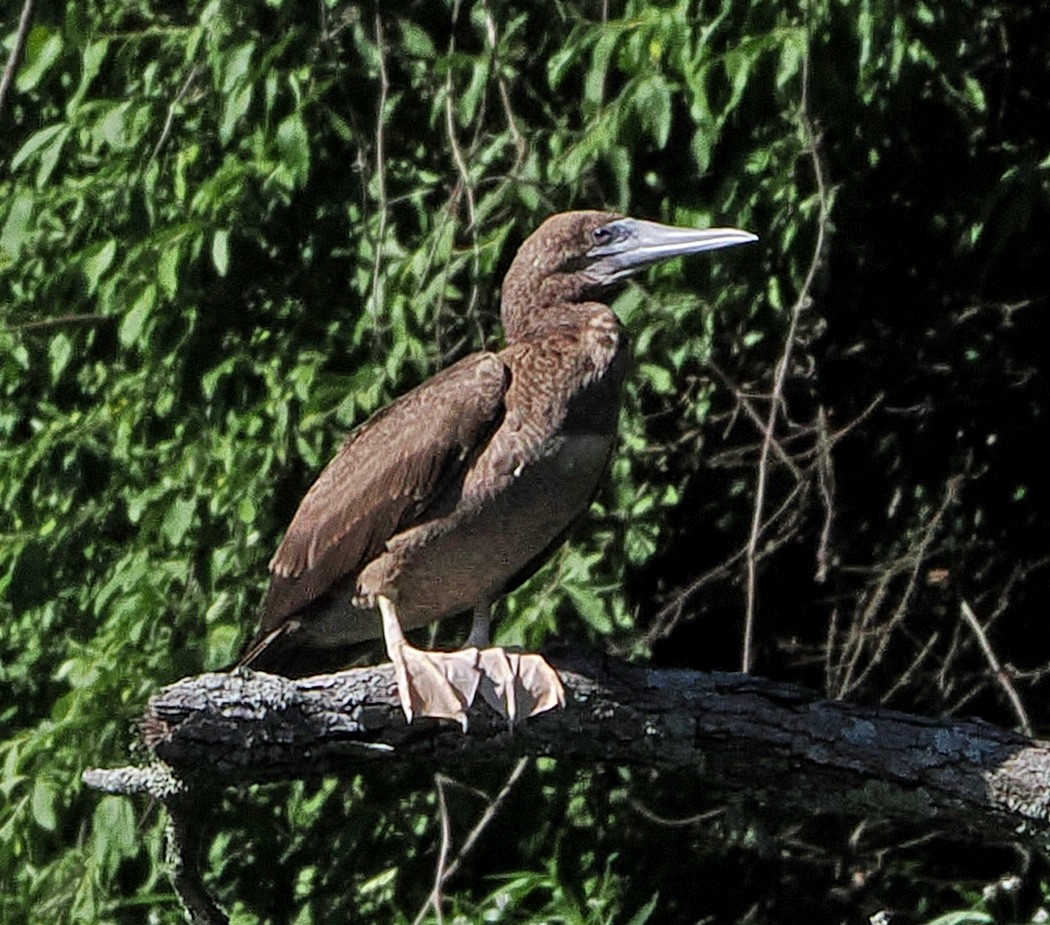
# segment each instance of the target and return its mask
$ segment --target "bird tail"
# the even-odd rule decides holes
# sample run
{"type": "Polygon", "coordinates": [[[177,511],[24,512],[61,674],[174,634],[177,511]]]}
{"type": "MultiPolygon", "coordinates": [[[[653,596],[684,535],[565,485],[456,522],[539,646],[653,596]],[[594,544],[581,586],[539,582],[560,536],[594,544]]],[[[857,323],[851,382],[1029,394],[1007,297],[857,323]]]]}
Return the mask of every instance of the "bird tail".
{"type": "Polygon", "coordinates": [[[306,634],[297,632],[301,627],[298,620],[289,620],[270,630],[261,632],[247,642],[237,660],[224,670],[231,671],[245,668],[291,678],[298,678],[338,671],[360,661],[365,656],[376,657],[379,640],[322,647],[311,645],[303,638],[306,634]]]}

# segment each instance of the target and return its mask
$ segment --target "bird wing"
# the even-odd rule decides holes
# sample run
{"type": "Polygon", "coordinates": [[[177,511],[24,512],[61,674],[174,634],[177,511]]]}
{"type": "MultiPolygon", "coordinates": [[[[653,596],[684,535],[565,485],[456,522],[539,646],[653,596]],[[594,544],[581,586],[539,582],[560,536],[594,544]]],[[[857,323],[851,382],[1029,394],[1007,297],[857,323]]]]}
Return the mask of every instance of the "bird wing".
{"type": "Polygon", "coordinates": [[[510,371],[497,355],[485,351],[467,356],[381,410],[350,435],[304,497],[270,565],[272,576],[261,619],[262,634],[274,629],[341,580],[354,575],[378,553],[399,529],[420,515],[477,454],[502,418],[510,371]]]}

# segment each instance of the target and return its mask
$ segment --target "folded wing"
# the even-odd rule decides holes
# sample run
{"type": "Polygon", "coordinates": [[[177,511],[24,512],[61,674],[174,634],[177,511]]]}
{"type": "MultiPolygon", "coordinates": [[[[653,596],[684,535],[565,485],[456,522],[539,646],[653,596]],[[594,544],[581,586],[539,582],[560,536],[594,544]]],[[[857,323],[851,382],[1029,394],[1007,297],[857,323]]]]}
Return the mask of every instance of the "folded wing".
{"type": "Polygon", "coordinates": [[[421,519],[446,488],[452,486],[480,451],[502,419],[510,372],[494,353],[471,354],[395,401],[353,432],[304,497],[270,565],[272,577],[261,620],[261,633],[268,634],[338,583],[355,576],[397,532],[421,519]]]}

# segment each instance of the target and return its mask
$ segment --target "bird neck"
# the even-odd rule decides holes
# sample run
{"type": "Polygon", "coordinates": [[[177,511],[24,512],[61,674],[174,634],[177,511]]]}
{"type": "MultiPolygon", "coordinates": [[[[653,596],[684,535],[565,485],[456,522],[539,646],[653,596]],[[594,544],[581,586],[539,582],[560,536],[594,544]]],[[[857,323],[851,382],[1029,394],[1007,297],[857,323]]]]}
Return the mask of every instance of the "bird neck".
{"type": "Polygon", "coordinates": [[[612,311],[603,303],[596,301],[563,301],[546,304],[531,303],[523,306],[509,305],[504,301],[501,310],[505,339],[508,345],[522,340],[539,336],[558,329],[583,327],[591,323],[597,314],[612,316],[612,311]]]}

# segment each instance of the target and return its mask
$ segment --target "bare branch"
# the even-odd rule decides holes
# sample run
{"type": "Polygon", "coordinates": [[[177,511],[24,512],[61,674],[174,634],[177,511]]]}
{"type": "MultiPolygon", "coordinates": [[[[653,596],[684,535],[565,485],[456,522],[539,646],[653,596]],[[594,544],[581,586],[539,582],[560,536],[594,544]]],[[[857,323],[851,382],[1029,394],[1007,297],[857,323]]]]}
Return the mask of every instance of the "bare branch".
{"type": "Polygon", "coordinates": [[[0,81],[0,115],[2,115],[5,100],[18,66],[18,61],[22,54],[32,18],[34,0],[24,0],[14,43],[12,47],[0,81]]]}
{"type": "Polygon", "coordinates": [[[374,318],[378,319],[382,308],[385,288],[382,284],[382,252],[388,217],[388,208],[385,167],[385,151],[384,128],[387,99],[390,85],[386,65],[386,47],[381,17],[377,8],[374,25],[380,78],[380,89],[377,107],[377,117],[375,139],[376,196],[378,201],[378,225],[374,242],[374,258],[369,301],[374,318]]]}
{"type": "MultiPolygon", "coordinates": [[[[722,370],[713,362],[708,362],[707,367],[722,381],[725,386],[733,391],[738,407],[742,409],[761,434],[765,435],[767,431],[767,422],[763,420],[747,394],[722,370]]],[[[796,481],[802,481],[802,472],[797,465],[778,440],[772,440],[772,447],[783,465],[789,469],[796,481]]]]}
{"type": "Polygon", "coordinates": [[[113,316],[90,313],[76,313],[39,319],[9,326],[8,331],[21,331],[40,330],[72,324],[97,324],[110,323],[115,320],[113,316]]]}
{"type": "Polygon", "coordinates": [[[831,671],[836,683],[829,691],[838,697],[845,697],[862,685],[887,655],[892,637],[908,615],[910,602],[919,584],[920,571],[927,558],[929,548],[938,531],[945,514],[956,499],[961,478],[957,476],[948,481],[943,499],[914,542],[903,555],[884,569],[866,601],[861,601],[863,607],[843,645],[843,652],[831,671]],[[882,621],[876,620],[890,593],[894,580],[902,575],[906,575],[906,583],[888,619],[882,621]],[[875,640],[875,650],[861,668],[861,657],[868,651],[870,640],[875,640]]]}
{"type": "Polygon", "coordinates": [[[442,888],[445,877],[446,862],[451,845],[451,825],[447,803],[444,791],[444,783],[446,779],[444,775],[436,774],[435,781],[438,797],[441,832],[441,839],[433,887],[426,901],[413,921],[413,925],[420,925],[428,910],[433,907],[438,925],[443,925],[442,896],[442,888]]]}
{"type": "Polygon", "coordinates": [[[473,848],[480,836],[494,818],[528,765],[530,758],[524,757],[517,762],[500,791],[489,803],[481,817],[468,835],[456,856],[444,871],[442,878],[442,884],[455,874],[473,848]]]}
{"type": "Polygon", "coordinates": [[[741,670],[748,673],[752,665],[755,614],[757,603],[757,588],[758,544],[764,517],[765,496],[769,474],[769,458],[772,450],[777,420],[783,399],[783,390],[795,344],[800,316],[810,302],[810,292],[823,256],[830,212],[830,199],[816,135],[809,116],[808,84],[809,80],[809,50],[802,59],[801,94],[799,120],[812,162],[818,192],[819,210],[816,239],[810,264],[797,298],[792,308],[783,351],[775,371],[767,421],[764,428],[764,437],[759,459],[751,530],[747,547],[747,588],[744,636],[742,647],[741,670]]]}
{"type": "Polygon", "coordinates": [[[998,683],[1005,693],[1017,717],[1022,731],[1027,735],[1032,735],[1032,727],[1022,702],[1013,684],[1004,670],[991,646],[984,630],[968,602],[964,598],[960,605],[961,614],[963,618],[973,631],[980,647],[998,683]]]}
{"type": "Polygon", "coordinates": [[[161,133],[148,161],[153,162],[158,156],[169,136],[174,119],[176,108],[185,96],[200,70],[200,65],[194,65],[187,76],[168,108],[166,118],[161,133]]]}
{"type": "Polygon", "coordinates": [[[817,471],[819,492],[824,512],[824,516],[818,549],[816,554],[817,568],[815,580],[822,585],[827,579],[829,564],[829,554],[835,507],[834,503],[835,481],[831,450],[832,442],[829,436],[825,409],[820,405],[817,417],[817,471]]]}

